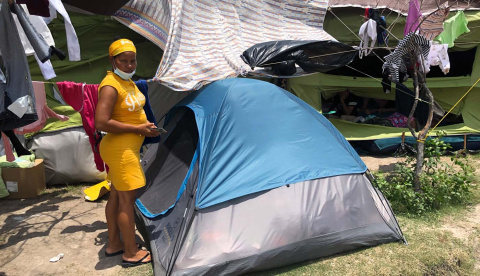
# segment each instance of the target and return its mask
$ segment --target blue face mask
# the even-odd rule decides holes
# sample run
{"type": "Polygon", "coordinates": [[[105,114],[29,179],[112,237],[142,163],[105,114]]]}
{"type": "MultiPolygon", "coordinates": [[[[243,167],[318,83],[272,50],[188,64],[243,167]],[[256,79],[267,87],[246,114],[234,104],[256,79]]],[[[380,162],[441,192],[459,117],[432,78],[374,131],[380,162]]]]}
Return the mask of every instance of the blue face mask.
{"type": "Polygon", "coordinates": [[[135,70],[131,73],[127,73],[122,71],[117,68],[115,68],[114,71],[114,73],[118,75],[118,76],[124,80],[128,80],[135,74],[135,70]]]}

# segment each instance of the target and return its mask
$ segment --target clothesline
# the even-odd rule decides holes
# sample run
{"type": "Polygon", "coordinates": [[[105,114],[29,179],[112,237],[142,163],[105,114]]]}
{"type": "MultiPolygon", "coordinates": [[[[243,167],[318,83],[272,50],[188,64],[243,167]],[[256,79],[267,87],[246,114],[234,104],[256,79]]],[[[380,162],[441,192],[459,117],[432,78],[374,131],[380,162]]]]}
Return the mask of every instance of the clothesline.
{"type": "MultiPolygon", "coordinates": [[[[333,16],[334,14],[334,17],[338,20],[353,34],[361,41],[362,41],[362,39],[346,25],[332,10],[329,6],[328,10],[333,16]]],[[[380,59],[380,61],[384,62],[384,60],[378,56],[375,52],[373,52],[375,56],[377,56],[378,59],[380,59]]]]}
{"type": "MultiPolygon", "coordinates": [[[[378,81],[382,84],[388,84],[379,79],[376,78],[362,71],[352,67],[348,65],[345,66],[347,67],[358,72],[363,74],[366,75],[366,76],[378,81]]],[[[417,98],[406,91],[402,90],[397,87],[396,90],[406,94],[407,95],[414,98],[419,101],[422,102],[426,103],[430,105],[431,104],[427,101],[423,100],[419,98],[417,98]]]]}
{"type": "MultiPolygon", "coordinates": [[[[309,59],[318,58],[318,57],[334,55],[343,53],[354,52],[359,51],[359,49],[351,49],[353,50],[342,51],[326,54],[319,55],[308,57],[309,59]]],[[[367,47],[363,49],[374,49],[372,50],[379,49],[396,49],[393,47],[367,47]]],[[[268,66],[281,63],[283,62],[281,61],[278,62],[270,63],[262,65],[262,67],[268,66]]]]}

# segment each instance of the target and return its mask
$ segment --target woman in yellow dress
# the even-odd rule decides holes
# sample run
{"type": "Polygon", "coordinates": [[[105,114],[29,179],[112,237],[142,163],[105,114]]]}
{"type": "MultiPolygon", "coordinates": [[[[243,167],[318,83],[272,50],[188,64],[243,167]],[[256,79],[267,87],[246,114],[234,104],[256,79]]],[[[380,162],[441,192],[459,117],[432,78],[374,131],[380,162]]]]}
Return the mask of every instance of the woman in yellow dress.
{"type": "Polygon", "coordinates": [[[99,94],[95,117],[95,125],[96,129],[107,133],[100,143],[100,155],[109,168],[107,179],[112,182],[111,192],[106,207],[106,216],[109,239],[105,251],[106,256],[122,255],[122,266],[129,267],[151,262],[150,252],[139,249],[135,241],[134,204],[137,197],[137,189],[146,185],[144,173],[140,163],[140,149],[145,137],[157,137],[159,133],[153,123],[148,122],[143,107],[145,103],[145,98],[130,78],[134,75],[137,64],[136,57],[136,49],[132,41],[125,39],[121,39],[112,43],[109,48],[109,56],[114,72],[109,71],[99,86],[99,94]],[[123,243],[120,238],[120,232],[122,233],[123,243]]]}

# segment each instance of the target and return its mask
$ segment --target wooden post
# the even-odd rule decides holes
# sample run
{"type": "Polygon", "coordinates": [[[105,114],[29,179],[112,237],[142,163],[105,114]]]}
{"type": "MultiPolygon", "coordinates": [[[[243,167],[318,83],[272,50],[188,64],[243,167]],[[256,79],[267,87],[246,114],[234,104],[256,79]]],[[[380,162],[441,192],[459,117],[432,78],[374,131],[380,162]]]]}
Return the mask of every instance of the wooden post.
{"type": "Polygon", "coordinates": [[[467,147],[467,136],[468,135],[464,134],[464,148],[463,148],[466,153],[467,147]]]}
{"type": "Polygon", "coordinates": [[[402,144],[404,144],[405,138],[405,132],[402,132],[402,144]]]}

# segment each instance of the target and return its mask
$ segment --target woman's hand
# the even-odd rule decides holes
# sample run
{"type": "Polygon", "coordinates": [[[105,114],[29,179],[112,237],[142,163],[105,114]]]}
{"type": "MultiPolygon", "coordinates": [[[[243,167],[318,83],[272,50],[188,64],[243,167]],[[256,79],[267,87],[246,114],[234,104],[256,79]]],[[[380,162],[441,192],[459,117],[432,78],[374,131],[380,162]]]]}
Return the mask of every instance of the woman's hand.
{"type": "Polygon", "coordinates": [[[160,135],[161,134],[157,131],[152,129],[156,128],[155,124],[154,123],[146,122],[148,123],[142,124],[137,126],[137,133],[140,135],[147,137],[156,137],[160,135]]]}

